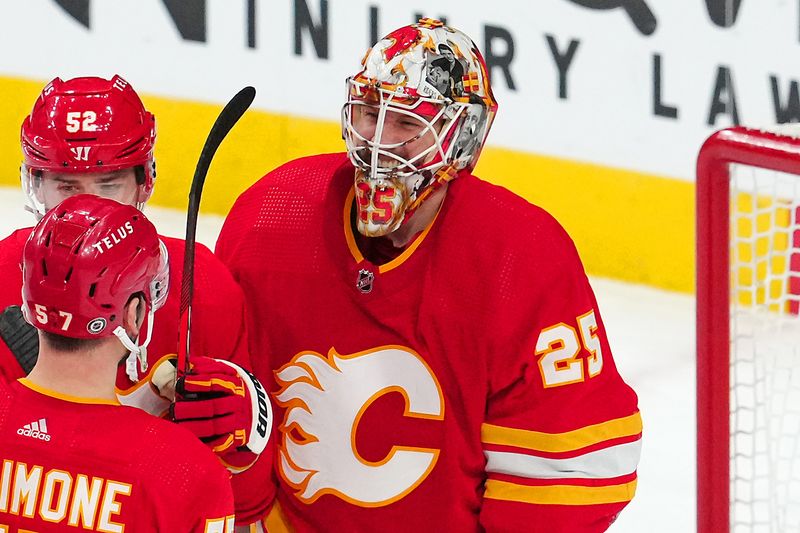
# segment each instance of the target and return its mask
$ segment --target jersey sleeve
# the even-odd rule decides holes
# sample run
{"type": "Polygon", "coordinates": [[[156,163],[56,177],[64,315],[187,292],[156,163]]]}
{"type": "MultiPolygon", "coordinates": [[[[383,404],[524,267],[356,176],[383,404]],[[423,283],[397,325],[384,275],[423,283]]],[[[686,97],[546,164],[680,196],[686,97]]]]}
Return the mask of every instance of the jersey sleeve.
{"type": "MultiPolygon", "coordinates": [[[[229,360],[248,370],[252,369],[247,343],[244,294],[226,266],[205,246],[196,244],[195,300],[193,304],[192,329],[193,335],[193,352],[211,357],[229,360]]],[[[178,286],[171,290],[179,290],[178,286]]]]}
{"type": "MultiPolygon", "coordinates": [[[[251,468],[232,477],[232,483],[236,501],[236,521],[238,526],[255,524],[265,519],[272,509],[274,504],[277,485],[273,470],[277,427],[272,428],[273,433],[265,449],[251,468]]],[[[226,218],[215,248],[215,254],[230,271],[234,279],[238,280],[244,269],[249,265],[240,254],[239,246],[243,228],[249,228],[252,223],[253,204],[252,204],[253,192],[247,191],[239,197],[226,218]]],[[[264,352],[268,347],[254,344],[254,338],[249,338],[253,372],[267,388],[272,379],[271,372],[267,372],[269,354],[264,352]]],[[[252,313],[247,313],[245,319],[251,322],[249,327],[257,327],[252,321],[253,317],[252,313]]],[[[260,186],[264,182],[260,182],[255,186],[260,186]]]]}
{"type": "Polygon", "coordinates": [[[253,466],[242,472],[232,476],[231,483],[235,498],[236,526],[244,526],[257,523],[266,517],[274,503],[277,487],[277,482],[274,478],[274,472],[273,468],[275,451],[274,445],[275,441],[274,433],[270,438],[267,446],[253,466]]]}
{"type": "Polygon", "coordinates": [[[535,242],[535,260],[519,262],[518,278],[522,281],[515,300],[504,306],[493,347],[490,390],[485,420],[481,427],[481,439],[486,461],[486,482],[480,521],[487,531],[531,531],[531,524],[541,524],[541,532],[584,532],[605,531],[635,494],[642,428],[635,392],[621,379],[615,365],[597,303],[572,241],[554,219],[544,238],[535,242]]]}
{"type": "MultiPolygon", "coordinates": [[[[21,293],[22,283],[21,261],[24,244],[32,229],[18,230],[0,241],[0,292],[0,312],[12,305],[21,305],[22,301],[21,293]]],[[[14,355],[2,339],[0,339],[0,380],[10,383],[26,375],[25,373],[14,355]]]]}

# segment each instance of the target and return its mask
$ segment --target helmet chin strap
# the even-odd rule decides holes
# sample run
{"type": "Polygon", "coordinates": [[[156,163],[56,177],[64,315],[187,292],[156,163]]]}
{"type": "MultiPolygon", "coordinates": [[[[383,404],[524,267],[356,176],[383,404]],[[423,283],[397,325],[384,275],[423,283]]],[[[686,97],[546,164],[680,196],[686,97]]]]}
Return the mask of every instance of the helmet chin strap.
{"type": "Polygon", "coordinates": [[[146,331],[146,336],[144,341],[140,346],[131,340],[126,331],[121,325],[116,327],[113,332],[125,348],[130,352],[126,359],[126,373],[133,383],[138,383],[139,379],[137,369],[137,360],[139,368],[142,373],[146,372],[148,368],[147,355],[147,347],[151,341],[153,320],[155,311],[151,306],[148,312],[146,331]]]}

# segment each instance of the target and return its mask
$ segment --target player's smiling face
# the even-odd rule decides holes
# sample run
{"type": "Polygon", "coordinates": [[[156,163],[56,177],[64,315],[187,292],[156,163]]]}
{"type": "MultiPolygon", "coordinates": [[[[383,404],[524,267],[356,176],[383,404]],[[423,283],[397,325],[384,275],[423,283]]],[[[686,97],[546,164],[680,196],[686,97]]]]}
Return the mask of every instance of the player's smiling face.
{"type": "Polygon", "coordinates": [[[50,210],[66,198],[79,194],[91,194],[106,198],[112,199],[124,204],[135,205],[139,191],[134,168],[128,168],[115,171],[96,173],[72,173],[48,171],[43,171],[40,184],[36,191],[37,198],[44,204],[46,210],[50,210]]]}
{"type": "MultiPolygon", "coordinates": [[[[389,107],[386,111],[379,139],[376,139],[379,111],[378,106],[364,104],[353,106],[353,126],[360,136],[376,142],[380,145],[386,147],[385,150],[405,160],[412,160],[415,156],[431,149],[436,143],[433,131],[425,126],[432,117],[420,116],[395,110],[389,107]]],[[[381,167],[388,168],[400,165],[401,161],[386,155],[380,155],[379,159],[381,167]]],[[[418,161],[417,165],[423,163],[418,161]]]]}

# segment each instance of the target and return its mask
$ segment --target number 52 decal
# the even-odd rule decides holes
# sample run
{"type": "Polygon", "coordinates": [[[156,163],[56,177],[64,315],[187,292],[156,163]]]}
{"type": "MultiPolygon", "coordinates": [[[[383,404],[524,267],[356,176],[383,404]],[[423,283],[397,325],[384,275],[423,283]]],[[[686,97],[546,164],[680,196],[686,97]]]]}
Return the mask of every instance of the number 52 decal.
{"type": "Polygon", "coordinates": [[[596,376],[601,372],[603,365],[601,345],[597,332],[598,328],[594,309],[577,317],[578,330],[563,322],[543,329],[540,333],[536,345],[536,355],[540,357],[538,361],[544,387],[555,387],[584,381],[585,373],[583,360],[578,357],[583,346],[590,355],[585,360],[589,378],[596,376]]]}

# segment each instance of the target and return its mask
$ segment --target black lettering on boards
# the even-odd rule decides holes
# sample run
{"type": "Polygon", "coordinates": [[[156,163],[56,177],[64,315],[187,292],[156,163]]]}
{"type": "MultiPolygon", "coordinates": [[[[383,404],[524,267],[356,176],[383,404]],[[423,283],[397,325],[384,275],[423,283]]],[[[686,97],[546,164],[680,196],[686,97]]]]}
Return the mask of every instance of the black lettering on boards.
{"type": "Polygon", "coordinates": [[[784,103],[781,98],[778,77],[771,74],[770,79],[776,122],[780,124],[800,122],[800,96],[798,93],[798,84],[796,80],[790,80],[788,94],[784,103]]]}
{"type": "Polygon", "coordinates": [[[719,66],[717,72],[714,90],[710,106],[707,124],[715,127],[718,116],[722,114],[729,116],[732,124],[736,126],[740,124],[733,81],[731,72],[729,68],[725,66],[719,66]]]}
{"type": "Polygon", "coordinates": [[[568,95],[567,72],[574,58],[575,53],[579,47],[580,41],[575,39],[571,39],[566,51],[562,54],[559,50],[554,36],[547,34],[546,39],[552,55],[558,69],[559,85],[559,99],[567,99],[568,95]]]}
{"type": "Polygon", "coordinates": [[[302,40],[303,32],[307,31],[310,35],[316,56],[321,59],[328,59],[329,48],[328,43],[328,0],[320,0],[319,13],[320,13],[319,22],[315,24],[306,0],[294,0],[294,53],[297,55],[302,55],[302,40]]]}
{"type": "Polygon", "coordinates": [[[510,66],[514,56],[514,42],[511,34],[507,29],[497,26],[484,25],[484,56],[490,79],[492,82],[494,68],[499,68],[502,72],[505,78],[508,88],[515,91],[516,87],[510,70],[510,66]],[[500,54],[495,44],[498,40],[505,43],[505,53],[500,54]]]}
{"type": "Polygon", "coordinates": [[[674,119],[678,119],[678,107],[664,103],[663,98],[662,63],[662,58],[660,54],[653,54],[653,111],[654,115],[674,119]]]}

